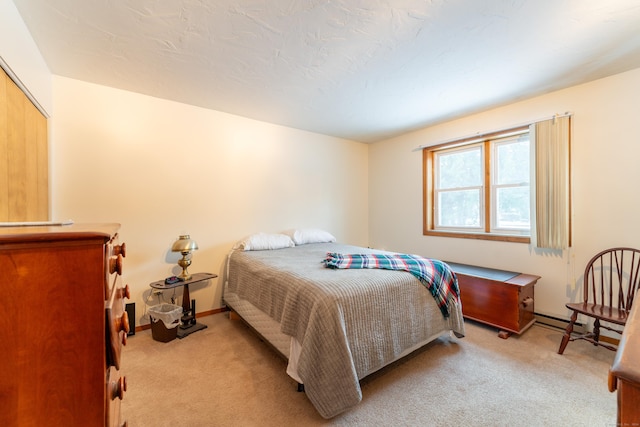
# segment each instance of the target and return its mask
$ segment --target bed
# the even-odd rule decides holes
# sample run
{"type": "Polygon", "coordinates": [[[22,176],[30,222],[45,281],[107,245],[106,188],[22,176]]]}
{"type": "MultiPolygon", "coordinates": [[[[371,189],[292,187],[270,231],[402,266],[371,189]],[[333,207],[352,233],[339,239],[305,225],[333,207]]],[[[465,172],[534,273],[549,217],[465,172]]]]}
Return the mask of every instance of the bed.
{"type": "Polygon", "coordinates": [[[223,301],[230,310],[236,313],[288,360],[287,374],[304,386],[305,393],[322,417],[331,418],[358,404],[362,398],[359,380],[444,334],[464,337],[464,326],[460,302],[453,299],[447,302],[448,316],[446,317],[427,288],[413,275],[403,271],[376,269],[327,269],[323,262],[328,253],[386,253],[365,248],[331,242],[279,246],[270,250],[256,250],[234,249],[228,256],[223,301]]]}

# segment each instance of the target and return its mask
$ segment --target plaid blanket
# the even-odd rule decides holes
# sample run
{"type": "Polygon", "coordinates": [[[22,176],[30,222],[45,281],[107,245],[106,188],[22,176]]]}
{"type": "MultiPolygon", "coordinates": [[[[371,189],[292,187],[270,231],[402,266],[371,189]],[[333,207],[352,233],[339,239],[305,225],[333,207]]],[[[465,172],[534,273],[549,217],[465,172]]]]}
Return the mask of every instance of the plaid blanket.
{"type": "Polygon", "coordinates": [[[323,262],[327,268],[340,269],[355,269],[374,268],[406,271],[414,275],[431,293],[445,318],[449,317],[447,303],[452,298],[455,304],[459,304],[460,293],[456,276],[447,264],[441,261],[408,254],[350,254],[328,253],[323,262]]]}

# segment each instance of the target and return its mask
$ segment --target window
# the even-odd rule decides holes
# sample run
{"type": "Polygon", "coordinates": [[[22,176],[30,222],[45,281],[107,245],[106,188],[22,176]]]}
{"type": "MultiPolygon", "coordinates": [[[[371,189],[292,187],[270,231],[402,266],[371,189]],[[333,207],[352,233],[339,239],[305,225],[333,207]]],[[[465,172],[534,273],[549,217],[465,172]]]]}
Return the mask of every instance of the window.
{"type": "Polygon", "coordinates": [[[529,127],[527,126],[468,140],[462,140],[424,149],[424,175],[425,203],[424,234],[528,242],[531,229],[530,209],[531,205],[530,189],[531,153],[529,139],[529,127]]]}
{"type": "Polygon", "coordinates": [[[530,159],[529,132],[525,134],[500,140],[491,141],[494,162],[492,162],[493,171],[491,175],[492,203],[491,215],[492,221],[491,231],[506,234],[530,234],[530,159]]]}
{"type": "Polygon", "coordinates": [[[476,231],[483,231],[484,211],[483,205],[484,193],[483,177],[484,173],[484,156],[482,144],[469,147],[456,148],[434,152],[434,171],[435,183],[434,187],[435,229],[440,229],[476,231]]]}

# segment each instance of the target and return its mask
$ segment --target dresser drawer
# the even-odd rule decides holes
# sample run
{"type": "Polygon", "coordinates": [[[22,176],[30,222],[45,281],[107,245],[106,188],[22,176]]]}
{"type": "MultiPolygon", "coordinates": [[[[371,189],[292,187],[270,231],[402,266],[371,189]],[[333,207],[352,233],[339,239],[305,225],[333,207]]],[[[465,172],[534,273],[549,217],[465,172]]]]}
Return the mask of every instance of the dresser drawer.
{"type": "Polygon", "coordinates": [[[121,410],[120,412],[121,401],[124,397],[127,385],[126,383],[126,379],[115,367],[111,367],[106,371],[105,388],[105,426],[110,427],[120,427],[127,424],[121,420],[121,410]]]}
{"type": "Polygon", "coordinates": [[[123,262],[126,255],[126,243],[119,244],[117,233],[105,246],[105,279],[104,283],[105,295],[105,300],[109,299],[116,284],[118,277],[122,275],[123,269],[123,262]]]}
{"type": "Polygon", "coordinates": [[[125,309],[125,298],[130,298],[130,292],[128,284],[122,288],[121,283],[118,277],[113,286],[111,294],[105,305],[105,319],[107,327],[106,342],[106,356],[107,366],[113,366],[119,369],[120,365],[121,350],[123,345],[126,345],[127,335],[130,329],[128,314],[125,309]]]}

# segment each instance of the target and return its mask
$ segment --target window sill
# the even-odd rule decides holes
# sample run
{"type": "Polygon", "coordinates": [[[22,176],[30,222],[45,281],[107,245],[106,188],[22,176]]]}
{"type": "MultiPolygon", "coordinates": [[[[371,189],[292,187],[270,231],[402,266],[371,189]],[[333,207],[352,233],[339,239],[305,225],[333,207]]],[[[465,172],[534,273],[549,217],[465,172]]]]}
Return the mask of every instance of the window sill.
{"type": "Polygon", "coordinates": [[[433,236],[455,238],[460,238],[481,240],[498,241],[517,243],[530,243],[530,236],[501,235],[497,234],[477,233],[449,232],[426,230],[422,235],[429,236],[433,236]]]}

